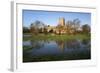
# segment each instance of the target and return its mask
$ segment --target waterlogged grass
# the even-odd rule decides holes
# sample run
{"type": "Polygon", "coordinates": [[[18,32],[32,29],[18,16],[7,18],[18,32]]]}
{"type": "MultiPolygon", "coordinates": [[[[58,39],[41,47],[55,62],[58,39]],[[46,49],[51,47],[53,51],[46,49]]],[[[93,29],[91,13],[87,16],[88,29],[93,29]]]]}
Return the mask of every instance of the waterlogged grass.
{"type": "Polygon", "coordinates": [[[77,39],[81,40],[86,39],[90,39],[90,36],[85,34],[81,34],[71,35],[52,35],[48,34],[46,35],[32,35],[29,37],[23,37],[23,39],[24,41],[29,40],[56,40],[60,41],[61,39],[61,41],[68,40],[77,39]]]}

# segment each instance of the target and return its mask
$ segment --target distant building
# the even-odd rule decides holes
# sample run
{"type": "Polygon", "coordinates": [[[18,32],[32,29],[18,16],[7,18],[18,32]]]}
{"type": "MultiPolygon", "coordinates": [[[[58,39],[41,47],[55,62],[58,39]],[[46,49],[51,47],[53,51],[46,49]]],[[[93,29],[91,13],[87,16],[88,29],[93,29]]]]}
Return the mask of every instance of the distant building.
{"type": "Polygon", "coordinates": [[[65,26],[65,19],[63,18],[59,18],[58,25],[63,26],[65,26]]]}
{"type": "Polygon", "coordinates": [[[48,25],[48,26],[43,23],[44,22],[38,21],[38,20],[31,24],[31,31],[32,33],[39,32],[44,33],[45,32],[55,34],[66,34],[67,32],[67,27],[65,25],[65,18],[61,17],[63,18],[59,18],[58,21],[58,25],[56,26],[52,26],[48,25]]]}
{"type": "Polygon", "coordinates": [[[58,34],[65,34],[66,32],[65,22],[65,18],[59,18],[57,27],[55,33],[58,34]]]}

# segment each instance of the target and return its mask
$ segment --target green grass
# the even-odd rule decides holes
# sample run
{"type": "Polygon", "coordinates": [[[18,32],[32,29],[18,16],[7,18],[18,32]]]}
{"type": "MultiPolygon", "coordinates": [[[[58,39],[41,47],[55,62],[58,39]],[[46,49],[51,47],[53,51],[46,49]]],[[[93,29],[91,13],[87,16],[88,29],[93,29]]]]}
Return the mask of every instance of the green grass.
{"type": "Polygon", "coordinates": [[[56,40],[60,41],[61,39],[61,41],[75,39],[80,39],[81,40],[86,39],[90,39],[90,36],[85,34],[81,34],[71,35],[54,35],[48,34],[46,35],[33,35],[29,37],[23,37],[23,39],[24,41],[29,40],[56,40]]]}

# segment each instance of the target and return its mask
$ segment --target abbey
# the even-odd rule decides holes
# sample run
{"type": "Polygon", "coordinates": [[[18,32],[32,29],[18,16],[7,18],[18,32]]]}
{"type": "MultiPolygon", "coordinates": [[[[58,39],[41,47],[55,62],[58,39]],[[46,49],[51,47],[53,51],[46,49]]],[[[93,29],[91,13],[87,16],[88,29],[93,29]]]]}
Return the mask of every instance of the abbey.
{"type": "Polygon", "coordinates": [[[59,18],[58,19],[58,24],[57,22],[56,26],[52,26],[48,24],[44,24],[43,22],[39,21],[38,20],[31,24],[30,29],[31,27],[31,31],[34,35],[34,33],[43,33],[47,34],[49,33],[56,34],[60,34],[58,35],[63,34],[72,34],[78,30],[79,32],[80,30],[79,31],[80,26],[78,26],[79,22],[79,21],[80,20],[76,19],[72,21],[68,21],[66,22],[65,18],[61,17],[59,18]]]}
{"type": "Polygon", "coordinates": [[[54,32],[52,33],[59,34],[66,34],[67,32],[67,27],[65,25],[65,18],[61,17],[63,18],[59,18],[58,21],[58,22],[57,26],[53,27],[55,26],[48,26],[47,29],[48,32],[52,30],[54,32]]]}

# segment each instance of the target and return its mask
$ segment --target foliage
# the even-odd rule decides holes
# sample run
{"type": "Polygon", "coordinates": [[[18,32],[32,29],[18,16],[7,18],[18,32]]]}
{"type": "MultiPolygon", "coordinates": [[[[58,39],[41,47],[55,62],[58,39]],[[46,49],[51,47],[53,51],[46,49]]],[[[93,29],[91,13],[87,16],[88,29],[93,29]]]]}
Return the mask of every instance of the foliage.
{"type": "Polygon", "coordinates": [[[59,35],[63,33],[62,32],[64,29],[66,32],[66,30],[65,26],[57,26],[57,30],[59,31],[59,35]]]}
{"type": "Polygon", "coordinates": [[[30,28],[32,33],[37,35],[38,33],[42,33],[44,28],[47,26],[42,22],[37,20],[33,23],[32,22],[30,28]]]}
{"type": "MultiPolygon", "coordinates": [[[[44,34],[54,33],[55,34],[56,33],[56,34],[62,35],[62,34],[77,34],[77,33],[86,33],[86,34],[90,32],[90,26],[88,24],[86,24],[81,27],[80,27],[80,23],[82,22],[78,18],[73,20],[68,20],[65,25],[62,26],[62,25],[58,25],[55,28],[48,30],[51,27],[50,25],[46,25],[46,24],[44,24],[44,23],[38,20],[37,20],[34,23],[31,23],[30,30],[32,34],[36,34],[37,35],[37,34],[40,34],[43,33],[44,34]],[[53,30],[53,29],[55,29],[53,30]],[[54,30],[56,30],[54,31],[54,30]]],[[[25,32],[27,32],[27,29],[25,27],[24,30],[25,32]]]]}
{"type": "Polygon", "coordinates": [[[74,31],[74,35],[76,32],[80,27],[80,20],[78,19],[74,19],[73,22],[74,28],[73,26],[74,31]]]}
{"type": "Polygon", "coordinates": [[[89,33],[90,31],[90,26],[87,24],[86,24],[82,26],[82,29],[83,33],[89,33]]]}
{"type": "Polygon", "coordinates": [[[30,33],[30,29],[29,28],[24,26],[23,29],[23,33],[30,33]]]}

